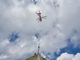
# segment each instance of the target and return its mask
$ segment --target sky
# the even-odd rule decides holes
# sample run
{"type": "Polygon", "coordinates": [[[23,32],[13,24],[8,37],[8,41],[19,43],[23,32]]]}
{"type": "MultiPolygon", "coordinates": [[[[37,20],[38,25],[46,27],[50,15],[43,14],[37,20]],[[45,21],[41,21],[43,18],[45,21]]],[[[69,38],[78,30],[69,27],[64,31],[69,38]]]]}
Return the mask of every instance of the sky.
{"type": "Polygon", "coordinates": [[[29,57],[34,55],[35,51],[36,53],[37,51],[38,44],[40,44],[40,52],[42,56],[48,60],[80,60],[80,0],[0,0],[0,60],[24,60],[29,57]],[[46,18],[43,18],[41,23],[39,21],[38,17],[36,13],[40,11],[42,14],[42,16],[46,16],[46,18]]]}

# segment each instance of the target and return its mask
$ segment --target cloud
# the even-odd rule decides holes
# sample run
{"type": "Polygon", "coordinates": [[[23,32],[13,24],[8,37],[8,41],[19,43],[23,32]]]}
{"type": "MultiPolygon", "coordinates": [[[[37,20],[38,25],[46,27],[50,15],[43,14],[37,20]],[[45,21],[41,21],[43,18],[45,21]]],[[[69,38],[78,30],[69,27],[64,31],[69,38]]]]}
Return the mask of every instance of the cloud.
{"type": "Polygon", "coordinates": [[[79,60],[80,58],[80,53],[78,53],[75,55],[66,53],[62,53],[64,54],[60,54],[62,55],[58,57],[57,60],[79,60]]]}
{"type": "Polygon", "coordinates": [[[8,58],[8,56],[6,55],[0,55],[0,59],[2,60],[8,58]]]}
{"type": "MultiPolygon", "coordinates": [[[[79,32],[80,29],[79,28],[80,25],[79,24],[80,21],[78,20],[80,19],[79,14],[80,16],[79,12],[79,8],[80,4],[79,3],[80,1],[78,0],[76,0],[76,4],[75,1],[71,0],[66,0],[68,1],[62,0],[44,0],[46,1],[41,0],[37,0],[37,4],[32,4],[34,3],[30,0],[6,0],[8,1],[4,0],[0,0],[0,50],[1,54],[5,54],[6,56],[6,54],[10,57],[6,57],[8,58],[4,60],[10,60],[10,59],[12,60],[23,59],[29,56],[30,55],[31,57],[32,53],[33,53],[37,51],[37,46],[38,42],[37,44],[38,39],[36,37],[35,39],[35,34],[38,33],[39,33],[40,37],[41,52],[45,51],[45,53],[44,54],[57,52],[58,53],[62,47],[63,48],[67,46],[67,44],[66,39],[71,36],[73,37],[72,33],[73,29],[75,29],[79,32]],[[19,38],[14,41],[16,42],[11,43],[8,38],[13,32],[17,32],[19,34],[19,38]],[[40,10],[42,14],[42,16],[47,16],[45,20],[44,18],[42,22],[38,22],[38,21],[36,13],[40,10]],[[53,7],[55,6],[53,5],[57,6],[58,3],[59,7],[53,7]],[[55,4],[53,3],[56,2],[55,4]]],[[[78,37],[74,38],[70,41],[75,41],[75,38],[77,40],[76,43],[78,42],[77,38],[80,38],[78,37]]],[[[74,43],[75,45],[75,42],[74,43]]]]}

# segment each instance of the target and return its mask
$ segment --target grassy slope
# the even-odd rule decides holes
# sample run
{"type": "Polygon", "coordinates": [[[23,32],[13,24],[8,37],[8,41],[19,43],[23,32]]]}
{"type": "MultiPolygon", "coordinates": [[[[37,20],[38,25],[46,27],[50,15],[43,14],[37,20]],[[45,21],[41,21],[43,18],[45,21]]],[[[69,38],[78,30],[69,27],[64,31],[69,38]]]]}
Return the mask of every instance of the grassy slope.
{"type": "MultiPolygon", "coordinates": [[[[31,57],[26,59],[27,60],[32,60],[33,58],[37,58],[38,56],[39,55],[35,55],[31,57]]],[[[44,58],[42,58],[42,60],[47,60],[44,58]]]]}

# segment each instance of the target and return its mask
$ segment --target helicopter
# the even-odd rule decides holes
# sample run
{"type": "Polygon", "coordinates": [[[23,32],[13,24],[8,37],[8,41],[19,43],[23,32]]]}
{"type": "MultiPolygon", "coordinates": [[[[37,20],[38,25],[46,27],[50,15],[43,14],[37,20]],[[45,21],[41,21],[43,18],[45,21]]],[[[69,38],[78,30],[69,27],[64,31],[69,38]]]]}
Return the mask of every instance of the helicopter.
{"type": "Polygon", "coordinates": [[[47,16],[43,16],[40,14],[43,14],[39,11],[40,12],[36,13],[38,17],[38,19],[41,23],[43,21],[41,20],[47,16]]]}

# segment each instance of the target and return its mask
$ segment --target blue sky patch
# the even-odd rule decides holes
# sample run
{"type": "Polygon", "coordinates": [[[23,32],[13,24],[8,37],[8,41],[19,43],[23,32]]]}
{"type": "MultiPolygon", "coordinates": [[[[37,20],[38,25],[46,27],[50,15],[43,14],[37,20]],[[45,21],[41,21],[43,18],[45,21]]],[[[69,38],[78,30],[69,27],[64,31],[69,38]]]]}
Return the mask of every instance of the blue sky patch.
{"type": "Polygon", "coordinates": [[[52,60],[56,60],[57,58],[58,57],[63,53],[67,52],[66,53],[77,55],[75,54],[80,53],[80,47],[78,46],[79,47],[74,47],[74,44],[72,42],[71,44],[70,37],[67,41],[67,46],[64,48],[60,49],[60,51],[57,55],[56,51],[54,54],[55,55],[54,59],[50,59],[52,60]]]}
{"type": "Polygon", "coordinates": [[[16,40],[16,39],[20,38],[19,37],[18,33],[12,33],[9,37],[9,41],[11,42],[15,42],[16,40]]]}
{"type": "Polygon", "coordinates": [[[40,37],[39,33],[35,33],[35,37],[38,39],[40,37]]]}
{"type": "Polygon", "coordinates": [[[32,0],[33,3],[36,4],[37,4],[37,1],[36,0],[32,0]]]}

